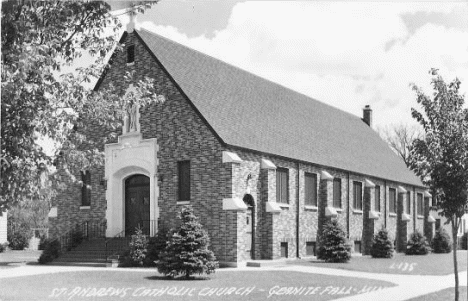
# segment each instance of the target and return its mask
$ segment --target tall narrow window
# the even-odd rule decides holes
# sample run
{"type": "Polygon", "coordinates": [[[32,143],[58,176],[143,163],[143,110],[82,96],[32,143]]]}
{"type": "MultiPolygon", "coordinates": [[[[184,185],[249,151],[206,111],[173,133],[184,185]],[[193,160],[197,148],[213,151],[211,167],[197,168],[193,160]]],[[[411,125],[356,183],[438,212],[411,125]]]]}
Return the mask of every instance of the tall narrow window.
{"type": "Polygon", "coordinates": [[[284,168],[277,168],[276,173],[276,194],[277,202],[280,203],[288,203],[288,169],[284,168]]]}
{"type": "Polygon", "coordinates": [[[354,204],[353,202],[354,209],[362,210],[362,183],[360,182],[355,181],[354,183],[353,181],[354,204]]]}
{"type": "Polygon", "coordinates": [[[394,188],[390,188],[389,191],[389,212],[392,213],[396,213],[396,190],[394,188]]]}
{"type": "Polygon", "coordinates": [[[341,179],[339,178],[334,178],[333,183],[333,207],[337,208],[341,208],[342,206],[341,197],[342,199],[341,184],[341,179]]]}
{"type": "Polygon", "coordinates": [[[375,205],[374,210],[378,212],[380,212],[381,208],[380,207],[380,186],[376,185],[378,186],[375,186],[375,205]]]}
{"type": "Polygon", "coordinates": [[[179,178],[178,189],[178,195],[179,201],[190,201],[191,196],[190,193],[190,161],[181,161],[179,162],[178,163],[178,174],[179,178]]]}
{"type": "Polygon", "coordinates": [[[313,206],[317,206],[317,175],[315,174],[309,173],[305,173],[305,205],[313,206]]]}
{"type": "Polygon", "coordinates": [[[91,200],[91,175],[89,169],[85,172],[81,171],[82,190],[81,191],[81,206],[90,206],[91,200]]]}
{"type": "Polygon", "coordinates": [[[412,192],[408,191],[407,192],[406,204],[405,213],[410,214],[411,214],[411,193],[412,192]]]}
{"type": "Polygon", "coordinates": [[[127,48],[127,63],[133,63],[135,59],[135,45],[129,45],[127,48]]]}
{"type": "Polygon", "coordinates": [[[424,214],[423,205],[423,195],[420,193],[418,193],[417,196],[417,213],[418,215],[422,215],[424,214]]]}

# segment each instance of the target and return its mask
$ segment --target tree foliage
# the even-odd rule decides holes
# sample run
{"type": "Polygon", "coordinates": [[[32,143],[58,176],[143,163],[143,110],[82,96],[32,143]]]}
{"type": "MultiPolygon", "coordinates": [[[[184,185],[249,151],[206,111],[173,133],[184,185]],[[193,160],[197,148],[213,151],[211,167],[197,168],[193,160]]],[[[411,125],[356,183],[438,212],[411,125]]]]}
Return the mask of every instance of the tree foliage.
{"type": "Polygon", "coordinates": [[[208,249],[210,242],[208,234],[202,227],[197,218],[194,214],[191,206],[184,206],[178,216],[181,222],[179,227],[170,231],[168,237],[169,239],[165,248],[159,255],[159,260],[157,263],[157,268],[159,272],[172,277],[183,275],[187,278],[194,274],[200,274],[204,273],[208,274],[213,273],[218,266],[214,253],[208,249]]]}
{"type": "MultiPolygon", "coordinates": [[[[103,163],[102,143],[120,126],[122,118],[125,113],[125,101],[122,97],[121,87],[109,87],[98,92],[86,87],[86,83],[96,81],[106,68],[108,60],[113,49],[119,50],[117,43],[121,30],[119,19],[111,14],[109,4],[102,1],[25,1],[3,1],[1,22],[2,60],[1,87],[1,152],[0,157],[1,167],[0,213],[21,200],[46,198],[58,188],[63,181],[63,174],[53,174],[53,164],[60,153],[60,159],[67,163],[69,168],[64,170],[69,179],[74,180],[73,175],[69,170],[73,168],[84,169],[90,165],[103,163]],[[103,141],[91,142],[82,131],[75,130],[84,128],[90,119],[109,130],[103,141]],[[84,55],[89,55],[93,58],[89,66],[75,68],[71,73],[62,74],[65,67],[69,67],[84,55]],[[56,154],[48,154],[37,142],[44,137],[50,140],[56,145],[56,154]],[[80,147],[84,142],[88,143],[86,148],[80,147]],[[44,187],[52,188],[46,191],[44,187]]],[[[153,81],[146,79],[137,79],[130,75],[125,79],[136,86],[138,98],[141,102],[140,107],[157,100],[153,81]]],[[[129,13],[141,12],[158,1],[149,1],[129,8],[129,13]]]]}
{"type": "MultiPolygon", "coordinates": [[[[415,140],[411,154],[414,160],[413,170],[416,170],[427,186],[431,188],[437,199],[437,208],[440,215],[446,217],[452,228],[453,249],[455,250],[457,245],[457,233],[462,217],[467,209],[468,189],[468,110],[465,105],[464,96],[460,94],[459,90],[461,83],[458,78],[447,84],[434,68],[430,72],[433,76],[431,83],[434,90],[432,97],[426,96],[421,89],[414,85],[412,89],[416,92],[417,102],[421,107],[422,112],[412,108],[412,115],[424,129],[424,138],[415,140]]],[[[459,299],[458,284],[457,252],[453,252],[455,281],[455,300],[459,299]]]]}
{"type": "Polygon", "coordinates": [[[408,167],[412,167],[412,158],[411,153],[413,146],[413,142],[417,139],[421,139],[422,135],[418,127],[405,124],[398,124],[383,128],[378,130],[379,134],[387,143],[390,147],[397,155],[401,157],[407,166],[408,167]]]}

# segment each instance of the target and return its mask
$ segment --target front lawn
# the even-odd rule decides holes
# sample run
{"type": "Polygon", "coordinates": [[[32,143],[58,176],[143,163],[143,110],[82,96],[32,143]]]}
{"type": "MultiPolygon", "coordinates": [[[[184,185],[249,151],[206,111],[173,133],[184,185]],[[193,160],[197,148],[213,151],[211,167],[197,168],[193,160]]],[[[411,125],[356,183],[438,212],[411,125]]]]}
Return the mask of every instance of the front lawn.
{"type": "Polygon", "coordinates": [[[329,300],[382,289],[395,285],[391,283],[381,281],[344,277],[329,276],[287,271],[233,271],[221,270],[210,276],[208,280],[202,277],[195,280],[170,280],[158,275],[156,271],[106,270],[101,269],[96,271],[76,272],[67,272],[35,276],[8,278],[1,279],[2,287],[0,294],[0,299],[11,300],[117,300],[195,300],[295,300],[329,300]]]}
{"type": "MultiPolygon", "coordinates": [[[[360,256],[352,257],[348,263],[326,263],[315,260],[305,260],[290,261],[289,264],[306,265],[328,268],[333,268],[357,271],[375,273],[399,274],[416,275],[447,275],[453,273],[453,253],[441,254],[415,255],[411,256],[400,253],[396,253],[392,259],[371,258],[370,256],[360,256]]],[[[459,272],[467,270],[467,251],[459,250],[457,254],[459,272]]]]}

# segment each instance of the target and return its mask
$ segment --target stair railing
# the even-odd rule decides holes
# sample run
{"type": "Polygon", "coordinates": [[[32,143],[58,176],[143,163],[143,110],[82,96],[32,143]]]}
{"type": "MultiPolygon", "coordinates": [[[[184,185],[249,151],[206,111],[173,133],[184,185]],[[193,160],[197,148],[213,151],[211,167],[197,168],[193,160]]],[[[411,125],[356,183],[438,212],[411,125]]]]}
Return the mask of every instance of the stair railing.
{"type": "Polygon", "coordinates": [[[123,230],[112,237],[110,238],[106,238],[105,243],[105,255],[106,263],[110,258],[112,256],[118,256],[129,247],[128,243],[129,243],[128,239],[126,239],[125,234],[126,230],[123,230]]]}

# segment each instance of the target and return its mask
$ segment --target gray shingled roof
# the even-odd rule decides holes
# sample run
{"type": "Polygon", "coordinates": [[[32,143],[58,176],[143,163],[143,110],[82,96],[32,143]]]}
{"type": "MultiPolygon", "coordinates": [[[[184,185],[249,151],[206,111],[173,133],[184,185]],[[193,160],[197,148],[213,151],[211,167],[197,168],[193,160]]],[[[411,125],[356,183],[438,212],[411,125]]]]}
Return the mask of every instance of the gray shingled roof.
{"type": "Polygon", "coordinates": [[[294,159],[351,171],[380,178],[419,186],[423,186],[419,179],[373,130],[358,117],[328,105],[197,51],[145,30],[140,30],[136,32],[218,135],[226,144],[294,159]]]}

